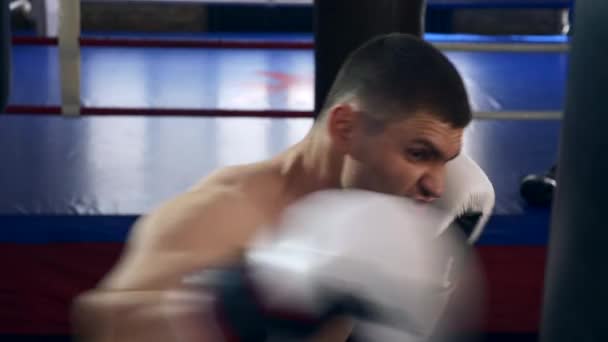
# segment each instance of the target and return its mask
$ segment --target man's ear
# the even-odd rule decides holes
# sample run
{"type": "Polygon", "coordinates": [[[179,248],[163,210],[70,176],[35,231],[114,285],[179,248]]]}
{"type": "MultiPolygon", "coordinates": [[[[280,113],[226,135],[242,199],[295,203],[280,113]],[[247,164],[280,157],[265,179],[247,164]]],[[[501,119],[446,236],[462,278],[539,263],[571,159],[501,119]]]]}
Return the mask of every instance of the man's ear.
{"type": "Polygon", "coordinates": [[[346,153],[352,148],[352,144],[359,129],[360,119],[360,113],[356,110],[352,104],[345,103],[333,106],[327,114],[327,130],[333,145],[337,149],[341,152],[346,153]]]}

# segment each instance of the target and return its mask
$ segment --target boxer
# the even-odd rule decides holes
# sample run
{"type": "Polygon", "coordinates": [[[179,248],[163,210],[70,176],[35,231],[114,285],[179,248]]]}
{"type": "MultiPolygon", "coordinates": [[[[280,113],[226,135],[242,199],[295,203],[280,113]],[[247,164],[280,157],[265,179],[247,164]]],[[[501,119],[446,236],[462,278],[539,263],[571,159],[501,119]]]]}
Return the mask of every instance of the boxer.
{"type": "Polygon", "coordinates": [[[318,191],[301,199],[286,209],[274,227],[265,228],[250,246],[239,263],[225,267],[203,269],[185,277],[181,288],[168,293],[165,306],[173,312],[188,311],[185,316],[168,315],[177,336],[182,336],[179,341],[304,341],[315,335],[328,321],[343,317],[353,318],[357,336],[367,341],[402,342],[427,341],[431,333],[436,337],[458,318],[461,323],[477,324],[477,313],[483,293],[473,255],[462,230],[451,227],[454,218],[451,211],[434,205],[423,204],[404,197],[387,195],[369,191],[349,189],[318,191]],[[464,320],[445,310],[456,284],[465,281],[471,291],[461,294],[467,316],[464,320]],[[184,332],[201,332],[201,320],[206,323],[204,333],[216,336],[203,338],[183,337],[184,332]],[[437,327],[441,318],[444,326],[437,327]]]}
{"type": "MultiPolygon", "coordinates": [[[[263,227],[281,227],[274,224],[286,208],[305,196],[319,190],[353,188],[400,196],[428,205],[439,202],[445,189],[446,171],[450,163],[460,155],[464,130],[471,120],[471,111],[463,82],[455,68],[441,52],[422,40],[405,34],[391,34],[374,38],[353,52],[344,63],[312,128],[303,140],[269,160],[221,169],[205,178],[186,192],[168,201],[138,220],[132,230],[121,259],[97,287],[77,297],[73,309],[74,334],[84,341],[172,341],[178,339],[170,324],[189,310],[168,310],[163,304],[167,290],[179,287],[185,275],[200,269],[230,265],[241,259],[250,243],[263,227]]],[[[337,318],[328,322],[312,339],[319,341],[345,341],[350,334],[350,319],[337,318]]],[[[201,320],[196,331],[180,331],[181,337],[192,335],[205,341],[205,322],[201,320]]]]}

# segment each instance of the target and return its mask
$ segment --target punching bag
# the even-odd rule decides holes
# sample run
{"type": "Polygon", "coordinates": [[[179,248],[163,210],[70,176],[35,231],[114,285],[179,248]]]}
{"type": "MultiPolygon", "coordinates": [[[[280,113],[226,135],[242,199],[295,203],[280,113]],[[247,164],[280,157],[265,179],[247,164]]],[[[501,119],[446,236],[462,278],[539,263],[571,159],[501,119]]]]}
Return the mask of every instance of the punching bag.
{"type": "Polygon", "coordinates": [[[573,34],[570,52],[565,112],[562,122],[559,163],[557,170],[557,186],[553,206],[542,320],[541,340],[545,342],[576,342],[608,341],[608,291],[608,255],[606,251],[608,244],[608,225],[605,220],[608,212],[607,185],[602,181],[608,170],[608,156],[606,134],[608,127],[608,103],[606,99],[608,80],[608,1],[600,0],[576,1],[576,27],[573,34]]]}
{"type": "Polygon", "coordinates": [[[4,111],[9,98],[11,64],[10,61],[10,41],[11,37],[10,30],[10,20],[9,1],[0,1],[0,46],[1,50],[0,57],[0,71],[1,75],[0,82],[0,111],[4,111]]]}
{"type": "Polygon", "coordinates": [[[408,33],[419,36],[423,35],[425,0],[314,0],[315,33],[315,115],[317,115],[322,106],[336,75],[349,53],[376,35],[394,32],[408,33]]]}

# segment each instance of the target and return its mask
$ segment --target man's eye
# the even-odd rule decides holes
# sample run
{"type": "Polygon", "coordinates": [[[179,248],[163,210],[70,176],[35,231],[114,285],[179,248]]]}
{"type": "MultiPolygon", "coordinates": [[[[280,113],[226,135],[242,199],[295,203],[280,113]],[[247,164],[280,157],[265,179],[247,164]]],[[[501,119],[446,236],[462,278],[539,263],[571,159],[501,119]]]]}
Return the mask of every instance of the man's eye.
{"type": "Polygon", "coordinates": [[[429,151],[421,150],[417,150],[413,149],[408,151],[408,154],[410,158],[416,161],[424,161],[429,159],[430,155],[428,152],[429,151]]]}

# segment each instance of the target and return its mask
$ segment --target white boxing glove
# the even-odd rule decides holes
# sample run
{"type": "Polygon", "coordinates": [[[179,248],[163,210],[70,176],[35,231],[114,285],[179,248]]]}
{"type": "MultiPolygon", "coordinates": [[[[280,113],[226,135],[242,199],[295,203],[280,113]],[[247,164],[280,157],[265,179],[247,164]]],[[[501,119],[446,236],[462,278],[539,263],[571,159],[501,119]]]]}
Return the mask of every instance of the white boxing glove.
{"type": "Polygon", "coordinates": [[[447,227],[458,228],[462,230],[471,244],[478,240],[484,228],[491,216],[495,203],[495,193],[492,184],[483,170],[471,158],[464,154],[460,154],[459,156],[447,164],[445,189],[440,199],[431,204],[437,207],[441,210],[447,212],[449,217],[453,220],[450,224],[442,224],[441,227],[447,227]]]}
{"type": "Polygon", "coordinates": [[[328,190],[312,194],[288,208],[274,229],[270,229],[256,240],[246,254],[242,264],[232,270],[200,273],[196,281],[214,289],[218,295],[218,319],[231,336],[238,336],[237,340],[265,340],[271,338],[288,341],[309,336],[330,318],[343,315],[352,317],[359,321],[389,327],[398,332],[395,341],[419,341],[429,336],[445,305],[446,295],[452,288],[445,278],[445,261],[456,253],[460,253],[465,242],[456,234],[452,235],[447,227],[452,221],[452,213],[432,205],[417,203],[410,199],[359,190],[328,190]],[[437,238],[438,231],[444,232],[437,238]]]}
{"type": "MultiPolygon", "coordinates": [[[[441,198],[431,204],[447,215],[443,216],[444,221],[439,224],[440,229],[437,233],[438,237],[447,232],[450,240],[456,234],[462,233],[462,239],[471,245],[477,241],[491,216],[495,203],[495,194],[493,186],[484,171],[468,156],[462,154],[447,164],[446,177],[446,188],[441,198]]],[[[443,307],[437,307],[438,316],[442,315],[458,283],[466,283],[467,289],[459,289],[461,296],[466,298],[459,298],[459,302],[452,305],[460,305],[468,300],[468,307],[463,310],[471,317],[466,318],[442,317],[444,327],[436,329],[446,330],[451,329],[451,324],[455,321],[461,321],[465,324],[475,325],[481,310],[483,291],[483,284],[478,271],[479,267],[478,261],[473,252],[465,246],[462,246],[445,260],[444,282],[451,285],[441,294],[443,307]],[[464,274],[475,279],[459,279],[464,274]]],[[[411,341],[401,330],[390,326],[367,321],[361,321],[358,325],[358,337],[363,341],[411,341]]],[[[435,341],[442,340],[442,335],[445,331],[435,332],[435,341]]]]}

